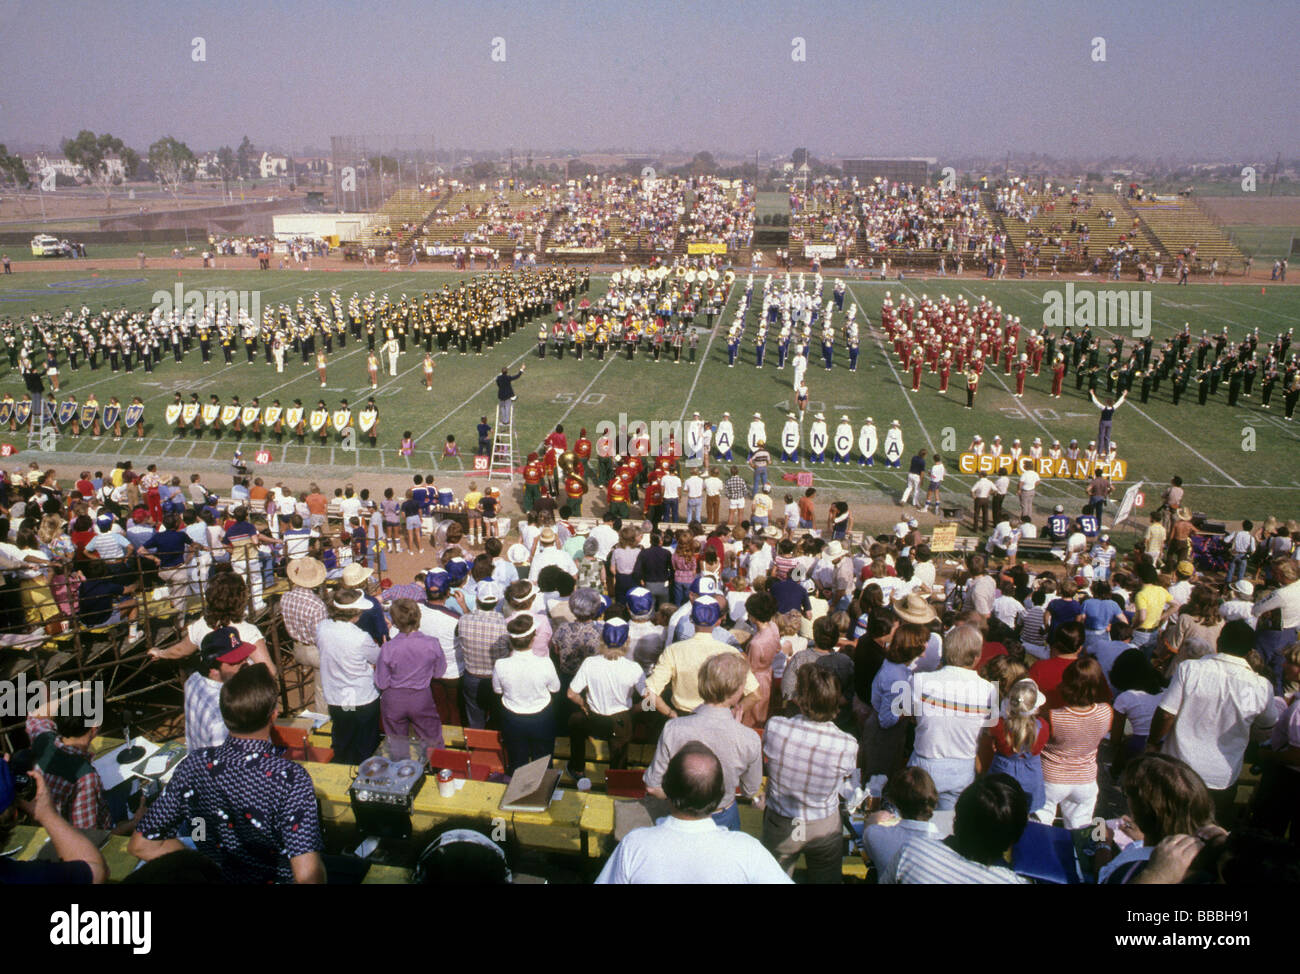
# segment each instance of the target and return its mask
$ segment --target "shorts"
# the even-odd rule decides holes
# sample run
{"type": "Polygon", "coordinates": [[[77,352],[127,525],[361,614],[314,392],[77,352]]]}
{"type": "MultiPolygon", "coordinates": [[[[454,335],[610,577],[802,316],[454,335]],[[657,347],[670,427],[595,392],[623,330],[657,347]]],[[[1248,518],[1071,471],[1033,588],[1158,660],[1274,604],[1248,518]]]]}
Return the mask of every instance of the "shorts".
{"type": "Polygon", "coordinates": [[[405,526],[408,531],[415,531],[421,529],[421,517],[417,515],[413,515],[405,517],[405,526]]]}
{"type": "Polygon", "coordinates": [[[744,497],[737,499],[729,499],[729,510],[743,510],[745,503],[744,497]]]}
{"type": "Polygon", "coordinates": [[[930,480],[928,489],[933,492],[936,492],[940,490],[942,485],[942,481],[930,480]]]}

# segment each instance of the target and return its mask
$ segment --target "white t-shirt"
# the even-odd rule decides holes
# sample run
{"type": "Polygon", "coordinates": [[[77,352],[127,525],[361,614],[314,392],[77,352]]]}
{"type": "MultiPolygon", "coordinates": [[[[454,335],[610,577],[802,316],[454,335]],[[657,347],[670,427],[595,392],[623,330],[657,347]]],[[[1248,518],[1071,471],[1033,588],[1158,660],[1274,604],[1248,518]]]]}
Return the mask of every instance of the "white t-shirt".
{"type": "Polygon", "coordinates": [[[1019,479],[1019,490],[1025,492],[1034,491],[1041,478],[1037,471],[1030,468],[1021,473],[1019,479]]]}
{"type": "Polygon", "coordinates": [[[663,490],[663,496],[665,500],[679,498],[682,483],[681,479],[674,474],[668,473],[661,479],[660,484],[663,490]]]}
{"type": "Polygon", "coordinates": [[[458,679],[461,675],[461,666],[455,651],[458,617],[434,606],[420,604],[421,617],[419,625],[419,631],[438,640],[448,667],[442,678],[449,680],[458,679]]]}
{"type": "Polygon", "coordinates": [[[588,706],[596,714],[608,716],[629,710],[633,705],[633,690],[645,695],[645,673],[638,664],[625,656],[611,659],[598,654],[589,657],[582,662],[570,685],[571,691],[580,694],[586,689],[588,706]]]}
{"type": "Polygon", "coordinates": [[[620,842],[597,879],[596,884],[791,884],[791,880],[759,840],[743,832],[731,832],[713,822],[711,818],[689,821],[669,817],[659,821],[655,827],[635,829],[620,842]]]}
{"type": "Polygon", "coordinates": [[[704,491],[704,479],[697,474],[688,478],[684,484],[684,489],[688,498],[695,499],[703,497],[704,491]]]}
{"type": "Polygon", "coordinates": [[[724,482],[715,475],[711,475],[704,479],[704,486],[705,494],[710,497],[720,496],[724,489],[724,482]]]}
{"type": "Polygon", "coordinates": [[[942,485],[946,472],[943,464],[935,463],[930,470],[930,476],[931,480],[942,485]]]}
{"type": "Polygon", "coordinates": [[[559,677],[550,658],[537,656],[530,650],[512,652],[511,656],[494,661],[492,685],[495,692],[502,694],[503,706],[512,713],[524,715],[539,713],[551,704],[551,694],[560,690],[559,677]]]}
{"type": "MultiPolygon", "coordinates": [[[[201,647],[202,640],[213,630],[201,616],[189,625],[187,634],[191,642],[197,647],[201,647]]],[[[243,642],[255,644],[264,638],[259,629],[251,623],[245,621],[233,624],[243,642]]]]}
{"type": "Polygon", "coordinates": [[[350,525],[350,518],[359,516],[361,506],[361,502],[359,496],[354,496],[350,498],[345,497],[340,499],[339,508],[341,516],[345,525],[350,525]]]}

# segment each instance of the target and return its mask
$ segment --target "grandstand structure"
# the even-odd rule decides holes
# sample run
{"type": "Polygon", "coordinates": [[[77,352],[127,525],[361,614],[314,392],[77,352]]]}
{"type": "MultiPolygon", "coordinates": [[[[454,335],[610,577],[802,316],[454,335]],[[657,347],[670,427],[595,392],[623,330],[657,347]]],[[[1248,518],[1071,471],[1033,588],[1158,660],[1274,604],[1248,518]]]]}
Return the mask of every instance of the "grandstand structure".
{"type": "Polygon", "coordinates": [[[363,231],[360,242],[363,247],[382,249],[396,249],[400,255],[409,255],[412,244],[432,217],[440,201],[439,188],[432,187],[428,189],[414,188],[403,188],[396,191],[383,203],[370,225],[363,231]]]}
{"type": "Polygon", "coordinates": [[[1202,270],[1217,260],[1221,268],[1244,263],[1245,257],[1219,224],[1194,199],[1187,197],[1172,197],[1138,201],[1124,199],[1124,205],[1138,217],[1165,254],[1175,255],[1186,254],[1192,262],[1195,271],[1197,263],[1202,270]]]}

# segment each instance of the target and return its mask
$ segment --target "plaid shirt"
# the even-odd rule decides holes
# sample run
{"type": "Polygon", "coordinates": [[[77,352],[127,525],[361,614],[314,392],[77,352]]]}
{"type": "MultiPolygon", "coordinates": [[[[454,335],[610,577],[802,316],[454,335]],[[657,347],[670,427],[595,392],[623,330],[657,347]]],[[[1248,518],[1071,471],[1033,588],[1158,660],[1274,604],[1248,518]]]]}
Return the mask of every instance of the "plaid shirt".
{"type": "Polygon", "coordinates": [[[777,814],[807,822],[822,819],[838,813],[838,788],[857,765],[858,741],[829,722],[812,722],[801,714],[793,718],[775,717],[768,721],[764,734],[764,756],[768,759],[769,779],[767,802],[777,814]]]}
{"type": "Polygon", "coordinates": [[[747,494],[747,486],[745,480],[738,475],[729,478],[724,485],[724,491],[729,500],[743,500],[747,494]]]}
{"type": "Polygon", "coordinates": [[[398,599],[409,599],[419,604],[425,604],[427,591],[421,582],[413,582],[402,585],[394,585],[381,594],[385,605],[390,606],[392,602],[398,599]]]}
{"type": "Polygon", "coordinates": [[[295,642],[314,646],[316,629],[319,622],[328,617],[328,612],[322,599],[312,590],[299,587],[295,587],[282,597],[280,604],[282,617],[287,631],[295,642]]]}
{"type": "Polygon", "coordinates": [[[500,613],[475,610],[461,617],[457,623],[456,630],[455,650],[462,670],[480,678],[491,678],[495,661],[509,656],[511,651],[505,618],[500,613]]]}
{"type": "Polygon", "coordinates": [[[111,829],[113,824],[99,773],[92,770],[75,779],[70,779],[50,772],[49,766],[56,750],[74,758],[83,758],[89,762],[93,756],[89,750],[59,742],[53,719],[32,716],[26,720],[26,729],[38,767],[42,770],[56,810],[73,826],[80,829],[111,829]]]}
{"type": "Polygon", "coordinates": [[[220,710],[220,684],[197,671],[188,676],[184,689],[184,708],[186,747],[190,752],[205,747],[214,747],[225,741],[229,733],[220,710]]]}

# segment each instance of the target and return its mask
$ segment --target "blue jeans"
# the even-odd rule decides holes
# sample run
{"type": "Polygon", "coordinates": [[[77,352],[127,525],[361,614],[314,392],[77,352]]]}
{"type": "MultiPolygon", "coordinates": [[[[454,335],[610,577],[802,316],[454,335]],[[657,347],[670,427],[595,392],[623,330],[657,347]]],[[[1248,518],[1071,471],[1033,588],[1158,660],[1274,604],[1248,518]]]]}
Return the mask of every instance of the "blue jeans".
{"type": "Polygon", "coordinates": [[[954,808],[959,794],[975,779],[974,759],[930,759],[913,754],[908,766],[920,767],[929,773],[939,794],[938,810],[949,810],[954,808]]]}
{"type": "Polygon", "coordinates": [[[461,683],[462,704],[467,726],[476,729],[485,729],[492,715],[497,696],[493,690],[491,677],[482,677],[466,672],[462,672],[461,683]]]}
{"type": "Polygon", "coordinates": [[[702,520],[703,498],[688,498],[686,508],[686,522],[697,521],[702,520]]]}
{"type": "Polygon", "coordinates": [[[1135,648],[1140,648],[1149,661],[1152,658],[1157,641],[1159,630],[1146,631],[1138,629],[1133,631],[1131,640],[1135,648]]]}
{"type": "Polygon", "coordinates": [[[663,501],[664,511],[664,520],[674,523],[679,522],[679,498],[666,499],[663,501]]]}
{"type": "Polygon", "coordinates": [[[728,808],[713,813],[711,817],[716,824],[730,831],[736,832],[741,831],[741,822],[737,803],[733,802],[728,808]]]}
{"type": "Polygon", "coordinates": [[[753,492],[756,496],[761,490],[762,486],[768,484],[768,472],[767,467],[762,467],[754,469],[753,486],[753,492]]]}
{"type": "Polygon", "coordinates": [[[1244,578],[1247,564],[1248,556],[1244,555],[1238,556],[1234,555],[1229,564],[1226,577],[1226,584],[1230,585],[1238,579],[1244,578]]]}

